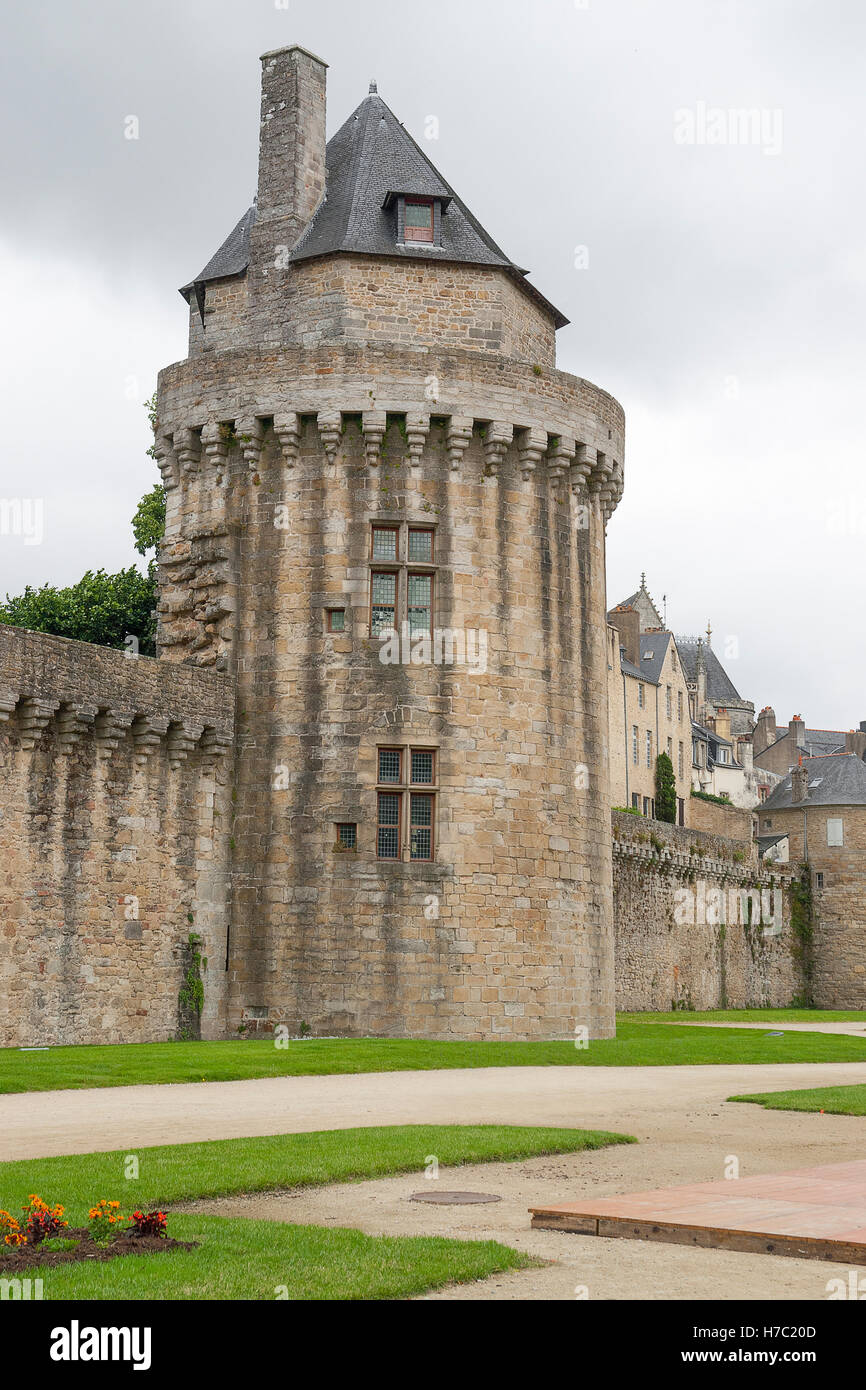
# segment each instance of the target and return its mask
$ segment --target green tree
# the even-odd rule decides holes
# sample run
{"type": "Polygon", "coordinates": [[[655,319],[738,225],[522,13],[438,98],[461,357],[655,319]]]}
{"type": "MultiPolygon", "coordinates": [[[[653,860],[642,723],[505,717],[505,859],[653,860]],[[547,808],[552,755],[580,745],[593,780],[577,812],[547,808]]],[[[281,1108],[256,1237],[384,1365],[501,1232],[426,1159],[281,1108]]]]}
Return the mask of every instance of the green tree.
{"type": "Polygon", "coordinates": [[[158,549],[164,534],[166,514],[165,490],[161,484],[156,484],[151,491],[143,496],[132,519],[132,526],[136,551],[144,557],[152,550],[154,555],[150,563],[155,564],[155,554],[158,549]]]}
{"type": "Polygon", "coordinates": [[[677,806],[676,785],[672,761],[667,753],[662,753],[657,757],[655,770],[656,806],[656,820],[672,824],[676,823],[677,806]]]}
{"type": "MultiPolygon", "coordinates": [[[[165,495],[163,486],[157,484],[141,500],[132,519],[132,528],[137,552],[144,557],[151,553],[146,576],[133,566],[116,574],[88,570],[76,584],[62,589],[49,584],[36,589],[28,585],[22,594],[11,598],[7,593],[5,604],[0,604],[0,623],[65,637],[93,644],[121,649],[129,648],[128,637],[134,637],[142,655],[155,655],[155,639],[157,591],[156,556],[165,528],[165,495]]],[[[153,423],[155,399],[145,404],[153,423]]]]}

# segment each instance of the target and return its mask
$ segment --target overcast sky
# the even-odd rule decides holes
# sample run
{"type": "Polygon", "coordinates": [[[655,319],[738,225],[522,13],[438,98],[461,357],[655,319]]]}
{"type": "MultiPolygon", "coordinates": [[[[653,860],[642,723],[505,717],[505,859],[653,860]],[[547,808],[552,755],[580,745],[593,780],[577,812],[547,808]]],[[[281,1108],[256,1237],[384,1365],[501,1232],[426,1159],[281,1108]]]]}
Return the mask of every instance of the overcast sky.
{"type": "Polygon", "coordinates": [[[609,527],[609,598],[614,603],[637,589],[641,571],[678,634],[714,628],[714,641],[742,695],[815,727],[850,728],[866,717],[866,647],[862,640],[866,505],[863,434],[866,243],[863,236],[866,6],[859,0],[448,0],[404,4],[390,0],[30,0],[3,15],[0,39],[2,333],[0,337],[0,498],[44,498],[44,542],[0,534],[0,594],[31,584],[73,582],[88,567],[120,568],[134,561],[129,521],[139,496],[156,481],[144,409],[160,368],[186,354],[186,307],[176,290],[201,268],[250,204],[256,187],[260,53],[298,41],[329,62],[329,135],[343,122],[377,78],[382,96],[421,143],[429,116],[438,117],[439,138],[424,147],[488,230],[573,322],[559,334],[559,365],[612,391],[627,412],[626,494],[609,527]],[[755,127],[732,124],[728,112],[758,111],[755,127]],[[139,139],[123,136],[128,116],[138,117],[139,139]]]}

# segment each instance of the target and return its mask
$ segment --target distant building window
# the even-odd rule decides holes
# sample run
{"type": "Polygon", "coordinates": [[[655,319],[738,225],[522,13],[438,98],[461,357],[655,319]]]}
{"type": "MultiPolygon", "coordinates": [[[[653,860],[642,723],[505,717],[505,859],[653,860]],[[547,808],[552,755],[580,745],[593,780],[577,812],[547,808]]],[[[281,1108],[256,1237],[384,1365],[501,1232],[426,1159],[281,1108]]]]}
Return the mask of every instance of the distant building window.
{"type": "Polygon", "coordinates": [[[638,727],[633,725],[632,734],[632,758],[634,766],[638,765],[639,759],[639,740],[638,727]]]}
{"type": "Polygon", "coordinates": [[[412,860],[431,860],[433,856],[433,808],[435,798],[431,795],[412,794],[411,799],[410,832],[410,855],[412,860]]]}
{"type": "Polygon", "coordinates": [[[729,764],[729,750],[726,748],[719,748],[719,762],[724,765],[729,764]]]}
{"type": "Polygon", "coordinates": [[[632,808],[636,810],[640,810],[640,798],[638,793],[634,792],[631,796],[631,800],[632,808]]]}
{"type": "Polygon", "coordinates": [[[435,780],[434,775],[434,752],[430,750],[411,750],[411,780],[413,785],[433,785],[435,780]]]}
{"type": "Polygon", "coordinates": [[[404,238],[406,242],[419,242],[432,244],[434,240],[434,205],[432,200],[425,200],[407,197],[405,203],[405,227],[404,238]]]}
{"type": "Polygon", "coordinates": [[[824,889],[824,875],[821,871],[815,874],[815,882],[816,890],[821,891],[824,889]]]}
{"type": "Polygon", "coordinates": [[[827,843],[828,847],[843,847],[843,822],[841,818],[832,818],[827,820],[827,843]]]}
{"type": "Polygon", "coordinates": [[[668,685],[666,688],[666,716],[668,720],[672,720],[672,688],[668,685]]]}
{"type": "Polygon", "coordinates": [[[639,708],[643,709],[645,706],[645,689],[643,684],[639,682],[638,689],[638,702],[639,708]]]}
{"type": "Polygon", "coordinates": [[[648,768],[652,768],[652,732],[648,729],[646,732],[646,764],[648,768]]]}
{"type": "Polygon", "coordinates": [[[679,742],[678,747],[678,774],[681,779],[684,775],[684,746],[682,742],[679,742]]]}
{"type": "Polygon", "coordinates": [[[699,740],[693,738],[692,743],[692,761],[694,766],[699,767],[700,765],[700,747],[699,740]]]}
{"type": "Polygon", "coordinates": [[[678,721],[682,723],[683,717],[683,696],[682,691],[678,691],[678,721]]]}
{"type": "Polygon", "coordinates": [[[344,609],[333,609],[327,611],[327,632],[335,634],[341,634],[345,632],[345,618],[346,614],[344,609]]]}
{"type": "Polygon", "coordinates": [[[357,849],[357,825],[354,823],[337,824],[337,842],[340,848],[351,850],[357,849]]]}
{"type": "Polygon", "coordinates": [[[768,830],[772,828],[772,818],[764,818],[762,821],[762,827],[764,830],[768,830]]]}
{"type": "Polygon", "coordinates": [[[432,634],[433,624],[432,608],[433,594],[433,576],[429,574],[417,574],[409,572],[408,577],[408,618],[410,634],[413,635],[419,632],[427,632],[432,634]]]}
{"type": "Polygon", "coordinates": [[[668,757],[672,760],[673,756],[673,742],[672,738],[668,737],[667,740],[667,753],[668,757]]]}

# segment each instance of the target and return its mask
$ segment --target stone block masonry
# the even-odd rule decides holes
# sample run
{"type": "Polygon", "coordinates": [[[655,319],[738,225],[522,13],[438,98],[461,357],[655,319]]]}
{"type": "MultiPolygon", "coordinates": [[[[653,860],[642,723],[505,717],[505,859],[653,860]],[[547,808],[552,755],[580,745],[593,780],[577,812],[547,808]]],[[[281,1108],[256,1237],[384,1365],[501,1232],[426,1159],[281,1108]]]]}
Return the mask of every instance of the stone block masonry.
{"type": "Polygon", "coordinates": [[[0,1043],[26,1045],[156,1041],[178,1035],[180,991],[189,934],[197,933],[208,961],[202,1029],[213,1035],[222,1029],[229,843],[226,773],[233,732],[233,691],[226,677],[18,629],[0,627],[0,999],[0,1043]]]}
{"type": "Polygon", "coordinates": [[[807,967],[792,921],[791,885],[797,871],[790,866],[759,867],[753,844],[615,812],[612,816],[616,986],[616,1006],[621,1011],[666,1011],[678,1008],[704,1010],[720,1008],[785,1007],[808,994],[807,967]]]}

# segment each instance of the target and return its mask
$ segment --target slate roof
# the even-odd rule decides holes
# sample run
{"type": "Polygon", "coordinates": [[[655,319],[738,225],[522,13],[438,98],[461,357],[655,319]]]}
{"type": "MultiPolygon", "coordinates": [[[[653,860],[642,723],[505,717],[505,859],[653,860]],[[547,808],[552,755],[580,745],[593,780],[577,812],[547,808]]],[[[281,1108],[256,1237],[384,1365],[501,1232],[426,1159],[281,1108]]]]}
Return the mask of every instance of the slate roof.
{"type": "MultiPolygon", "coordinates": [[[[806,728],[805,733],[805,746],[802,751],[809,756],[820,756],[845,751],[846,736],[844,732],[825,730],[814,730],[806,728]]],[[[768,745],[769,749],[790,739],[790,730],[786,727],[777,729],[777,737],[774,744],[768,745]]]]}
{"type": "MultiPolygon", "coordinates": [[[[866,763],[852,753],[816,757],[803,759],[803,766],[808,770],[808,788],[807,805],[866,805],[866,763]]],[[[776,787],[760,808],[761,815],[768,810],[784,809],[799,804],[792,801],[792,778],[790,773],[776,787]]]]}
{"type": "MultiPolygon", "coordinates": [[[[722,666],[712,647],[704,643],[703,648],[706,666],[707,684],[707,697],[712,703],[720,705],[739,703],[745,703],[722,666]]],[[[694,683],[697,679],[697,665],[698,643],[677,639],[677,646],[687,681],[694,683]]]]}
{"type": "MultiPolygon", "coordinates": [[[[437,260],[500,267],[553,316],[558,329],[569,322],[526,278],[527,272],[512,262],[476,219],[376,92],[372,91],[327,144],[326,196],[289,256],[292,262],[338,253],[396,257],[411,260],[437,260]],[[390,205],[390,194],[414,194],[442,199],[442,247],[421,243],[396,245],[396,212],[390,205]]],[[[249,261],[249,234],[257,213],[254,204],[198,276],[180,291],[188,301],[193,290],[208,281],[245,272],[249,261]]]]}
{"type": "Polygon", "coordinates": [[[655,632],[640,634],[641,669],[645,679],[654,684],[658,685],[667,655],[669,643],[672,639],[671,634],[667,632],[655,632]]]}

